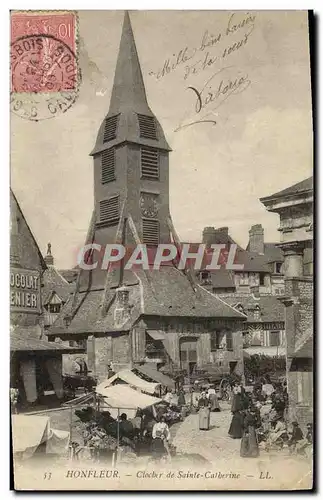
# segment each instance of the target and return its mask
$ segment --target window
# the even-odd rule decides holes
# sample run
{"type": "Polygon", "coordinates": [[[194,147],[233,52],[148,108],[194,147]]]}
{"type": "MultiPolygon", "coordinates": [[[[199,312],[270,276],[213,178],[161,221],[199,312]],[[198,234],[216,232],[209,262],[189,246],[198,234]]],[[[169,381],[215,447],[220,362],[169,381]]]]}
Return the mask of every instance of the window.
{"type": "Polygon", "coordinates": [[[156,140],[157,139],[156,130],[156,125],[154,117],[146,116],[147,115],[138,114],[138,118],[140,131],[140,137],[156,140]]]}
{"type": "Polygon", "coordinates": [[[271,331],[269,334],[269,342],[271,347],[279,346],[281,345],[280,338],[280,331],[271,331]]]}
{"type": "Polygon", "coordinates": [[[118,119],[119,115],[117,115],[110,117],[106,118],[105,123],[104,134],[103,143],[113,140],[116,136],[117,127],[118,123],[118,119]]]}
{"type": "Polygon", "coordinates": [[[120,215],[119,200],[119,196],[115,196],[108,199],[100,201],[100,217],[99,219],[101,223],[107,223],[107,225],[114,225],[118,223],[120,215]]]}
{"type": "Polygon", "coordinates": [[[159,154],[157,150],[150,148],[141,148],[141,174],[142,178],[154,180],[159,180],[159,154]]]}
{"type": "Polygon", "coordinates": [[[102,184],[104,184],[115,180],[115,148],[104,150],[101,157],[101,180],[102,184]]]}
{"type": "Polygon", "coordinates": [[[230,331],[219,331],[215,332],[211,332],[211,352],[218,350],[231,350],[233,349],[233,345],[232,332],[230,331]]]}
{"type": "Polygon", "coordinates": [[[87,340],[85,339],[81,339],[83,340],[75,340],[69,341],[69,346],[72,347],[76,347],[84,349],[86,349],[87,345],[87,340]]]}
{"type": "Polygon", "coordinates": [[[149,245],[158,245],[159,241],[159,221],[155,219],[142,219],[142,225],[143,243],[149,245]]]}
{"type": "Polygon", "coordinates": [[[262,346],[264,345],[263,332],[261,329],[250,328],[249,330],[249,334],[250,344],[248,345],[255,346],[262,346]]]}
{"type": "Polygon", "coordinates": [[[200,274],[200,279],[202,284],[210,284],[211,280],[210,279],[210,272],[208,271],[202,271],[200,274]]]}
{"type": "Polygon", "coordinates": [[[275,262],[275,274],[281,274],[282,272],[282,263],[278,262],[275,262]]]}
{"type": "Polygon", "coordinates": [[[249,277],[248,273],[241,273],[240,277],[239,278],[239,285],[242,286],[249,285],[249,277]]]}
{"type": "Polygon", "coordinates": [[[227,331],[226,334],[226,349],[229,350],[233,350],[233,340],[232,331],[227,331]]]}
{"type": "Polygon", "coordinates": [[[265,275],[264,273],[260,273],[259,276],[259,282],[260,286],[264,286],[265,284],[265,275]]]}
{"type": "Polygon", "coordinates": [[[261,313],[260,308],[259,306],[255,306],[254,311],[254,320],[259,321],[260,321],[261,317],[261,313]]]}
{"type": "Polygon", "coordinates": [[[61,309],[61,304],[49,304],[48,309],[49,313],[59,313],[61,309]]]}
{"type": "Polygon", "coordinates": [[[240,303],[236,305],[235,308],[240,312],[243,314],[245,314],[245,310],[244,306],[240,303]]]}

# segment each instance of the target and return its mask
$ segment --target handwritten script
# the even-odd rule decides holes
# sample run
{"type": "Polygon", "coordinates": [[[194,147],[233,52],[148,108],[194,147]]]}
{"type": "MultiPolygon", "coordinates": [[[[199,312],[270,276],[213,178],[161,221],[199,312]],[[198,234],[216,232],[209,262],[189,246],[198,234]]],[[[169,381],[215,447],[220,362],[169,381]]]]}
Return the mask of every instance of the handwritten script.
{"type": "Polygon", "coordinates": [[[208,112],[200,119],[194,120],[188,123],[180,125],[174,130],[177,131],[198,123],[210,123],[214,125],[216,124],[216,120],[206,119],[206,118],[214,114],[214,111],[220,107],[230,96],[244,92],[249,86],[251,82],[247,74],[235,74],[232,77],[230,73],[231,67],[227,67],[219,70],[210,77],[201,89],[198,89],[192,86],[186,88],[194,93],[195,103],[195,111],[197,115],[207,108],[208,112]]]}
{"type": "Polygon", "coordinates": [[[204,31],[200,41],[195,47],[183,47],[171,56],[166,58],[163,63],[157,71],[151,71],[149,75],[160,81],[174,72],[179,72],[185,83],[185,91],[191,92],[193,107],[195,114],[188,119],[183,119],[175,132],[198,123],[209,123],[215,126],[214,112],[231,96],[240,94],[246,90],[252,82],[247,73],[230,65],[230,56],[242,50],[249,42],[255,27],[256,15],[249,13],[234,13],[229,15],[226,23],[223,29],[216,33],[212,33],[208,30],[204,31]],[[195,77],[205,73],[208,77],[202,86],[198,86],[194,81],[195,77]],[[213,73],[209,76],[211,70],[213,73]]]}

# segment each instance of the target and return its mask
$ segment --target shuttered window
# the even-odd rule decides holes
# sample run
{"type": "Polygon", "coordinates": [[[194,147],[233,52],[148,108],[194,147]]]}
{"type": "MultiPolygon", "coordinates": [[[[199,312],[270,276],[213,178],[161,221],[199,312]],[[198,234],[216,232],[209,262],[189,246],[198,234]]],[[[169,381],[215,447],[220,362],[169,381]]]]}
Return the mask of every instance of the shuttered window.
{"type": "Polygon", "coordinates": [[[116,149],[112,148],[102,152],[101,161],[101,180],[102,184],[104,184],[115,180],[115,150],[116,149]]]}
{"type": "Polygon", "coordinates": [[[100,223],[106,223],[109,225],[114,225],[118,223],[120,215],[119,200],[119,196],[115,196],[108,199],[100,201],[100,223]]]}
{"type": "Polygon", "coordinates": [[[142,219],[143,233],[143,243],[149,245],[157,245],[159,242],[159,221],[155,219],[142,219]]]}
{"type": "Polygon", "coordinates": [[[233,350],[233,338],[232,331],[227,331],[226,336],[226,346],[227,350],[233,350]]]}
{"type": "Polygon", "coordinates": [[[150,148],[141,148],[141,174],[142,178],[145,178],[153,180],[159,180],[159,154],[157,150],[150,148]]]}
{"type": "Polygon", "coordinates": [[[156,125],[154,117],[146,116],[147,115],[138,114],[139,127],[140,131],[140,137],[156,140],[157,140],[157,138],[156,125]]]}
{"type": "Polygon", "coordinates": [[[104,134],[103,141],[104,143],[113,140],[116,136],[119,114],[114,116],[106,118],[105,123],[104,134]]]}

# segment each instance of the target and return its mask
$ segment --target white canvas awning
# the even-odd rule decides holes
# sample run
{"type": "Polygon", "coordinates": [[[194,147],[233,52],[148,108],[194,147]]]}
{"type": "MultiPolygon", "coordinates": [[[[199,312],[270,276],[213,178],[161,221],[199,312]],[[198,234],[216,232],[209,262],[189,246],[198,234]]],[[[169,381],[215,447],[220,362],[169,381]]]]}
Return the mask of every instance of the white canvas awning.
{"type": "Polygon", "coordinates": [[[100,390],[111,386],[119,379],[129,385],[149,394],[154,394],[158,388],[160,384],[158,383],[154,383],[148,382],[139,377],[129,370],[122,370],[113,376],[99,384],[96,389],[96,392],[100,393],[100,390]]]}
{"type": "Polygon", "coordinates": [[[105,403],[112,407],[116,408],[125,409],[143,409],[153,405],[161,401],[161,399],[147,395],[135,390],[130,387],[126,385],[120,385],[112,386],[104,388],[101,385],[96,388],[97,393],[104,397],[105,403]]]}
{"type": "Polygon", "coordinates": [[[39,445],[47,440],[50,434],[50,420],[48,416],[24,415],[12,415],[12,426],[13,448],[13,453],[24,452],[28,449],[33,452],[39,445]]]}
{"type": "Polygon", "coordinates": [[[13,454],[20,453],[24,459],[31,457],[37,449],[40,444],[46,443],[46,453],[59,453],[67,449],[69,443],[70,435],[69,431],[63,431],[50,428],[50,419],[48,416],[26,415],[12,415],[12,426],[13,448],[13,454]]]}

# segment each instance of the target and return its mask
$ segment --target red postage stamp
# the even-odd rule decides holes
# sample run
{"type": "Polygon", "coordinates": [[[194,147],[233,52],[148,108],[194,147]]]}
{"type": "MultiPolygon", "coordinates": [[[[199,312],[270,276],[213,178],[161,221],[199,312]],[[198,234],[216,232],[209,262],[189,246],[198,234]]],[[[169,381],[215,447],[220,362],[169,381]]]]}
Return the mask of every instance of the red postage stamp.
{"type": "Polygon", "coordinates": [[[76,54],[76,14],[72,12],[61,13],[57,12],[49,13],[30,12],[20,13],[11,14],[11,91],[17,93],[37,93],[60,92],[75,90],[78,82],[78,68],[76,54]]]}

